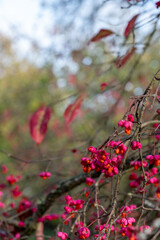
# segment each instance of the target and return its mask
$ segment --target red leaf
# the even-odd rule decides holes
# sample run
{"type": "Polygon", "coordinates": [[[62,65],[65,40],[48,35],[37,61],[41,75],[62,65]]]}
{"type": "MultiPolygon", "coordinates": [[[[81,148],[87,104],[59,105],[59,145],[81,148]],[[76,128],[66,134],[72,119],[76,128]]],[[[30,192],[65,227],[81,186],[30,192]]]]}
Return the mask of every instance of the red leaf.
{"type": "Polygon", "coordinates": [[[137,48],[133,47],[132,50],[127,52],[125,56],[122,57],[117,59],[115,63],[116,67],[119,68],[125,65],[126,63],[131,57],[134,53],[136,49],[137,48]]]}
{"type": "Polygon", "coordinates": [[[40,144],[43,140],[47,131],[48,122],[49,122],[51,114],[51,111],[49,107],[46,107],[44,106],[40,108],[35,112],[34,113],[31,118],[30,121],[29,126],[30,124],[30,133],[33,140],[38,144],[40,144]]]}
{"type": "Polygon", "coordinates": [[[84,96],[80,96],[80,97],[76,99],[76,101],[72,104],[69,105],[66,109],[64,113],[64,118],[67,125],[71,124],[74,120],[78,114],[79,114],[83,99],[84,96]]]}
{"type": "Polygon", "coordinates": [[[159,8],[160,6],[160,1],[156,2],[156,7],[159,8]]]}
{"type": "Polygon", "coordinates": [[[101,39],[108,36],[113,34],[113,32],[109,30],[105,29],[102,29],[89,41],[94,42],[99,41],[101,39]]]}
{"type": "Polygon", "coordinates": [[[136,15],[128,22],[127,27],[126,27],[124,32],[124,36],[127,38],[134,27],[135,26],[135,22],[139,14],[136,15]]]}

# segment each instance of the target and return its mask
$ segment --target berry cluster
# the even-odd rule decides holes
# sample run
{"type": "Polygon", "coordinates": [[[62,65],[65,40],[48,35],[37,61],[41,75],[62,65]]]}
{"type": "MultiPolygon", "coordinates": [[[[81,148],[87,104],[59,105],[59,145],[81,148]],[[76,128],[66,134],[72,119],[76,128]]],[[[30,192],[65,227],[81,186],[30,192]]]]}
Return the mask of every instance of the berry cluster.
{"type": "MultiPolygon", "coordinates": [[[[107,232],[109,225],[110,224],[105,225],[107,224],[105,224],[98,226],[98,224],[95,228],[95,230],[98,230],[99,234],[95,234],[94,236],[96,240],[97,239],[100,237],[100,240],[105,240],[106,236],[106,233],[102,233],[103,230],[105,229],[107,232]]],[[[111,231],[112,232],[116,231],[115,230],[114,226],[112,224],[111,231]]]]}
{"type": "Polygon", "coordinates": [[[13,198],[17,198],[22,195],[22,191],[21,193],[20,189],[18,185],[14,187],[11,191],[13,198]]]}
{"type": "Polygon", "coordinates": [[[86,227],[82,227],[77,230],[78,238],[81,239],[85,239],[89,238],[90,234],[90,230],[86,227]]]}
{"type": "Polygon", "coordinates": [[[12,174],[8,176],[6,176],[6,181],[11,185],[12,185],[17,182],[21,179],[21,176],[19,175],[16,177],[12,176],[14,175],[12,174]]]}
{"type": "Polygon", "coordinates": [[[101,149],[97,150],[92,146],[89,147],[88,150],[91,154],[90,157],[84,157],[81,159],[81,163],[83,166],[83,171],[88,173],[89,172],[92,170],[94,170],[97,172],[101,171],[101,172],[105,174],[106,177],[114,177],[112,176],[118,174],[118,168],[117,168],[121,162],[122,158],[121,153],[125,154],[126,149],[125,145],[117,143],[112,141],[107,147],[115,148],[117,145],[120,150],[120,156],[118,157],[112,156],[114,157],[110,158],[109,157],[110,154],[104,150],[101,149]]]}
{"type": "Polygon", "coordinates": [[[51,177],[51,173],[49,172],[42,172],[38,175],[44,180],[51,177]]]}
{"type": "Polygon", "coordinates": [[[57,235],[57,237],[61,238],[61,240],[65,240],[68,239],[68,234],[64,232],[58,232],[57,235]]]}
{"type": "Polygon", "coordinates": [[[156,138],[159,142],[160,138],[160,124],[156,123],[154,124],[153,125],[153,126],[155,129],[156,138]]]}
{"type": "Polygon", "coordinates": [[[121,128],[125,128],[125,131],[128,136],[129,134],[130,136],[133,125],[134,117],[130,114],[127,116],[128,120],[129,121],[125,120],[121,120],[118,122],[118,126],[123,127],[121,128]]]}
{"type": "Polygon", "coordinates": [[[1,167],[2,171],[2,174],[6,174],[8,171],[8,169],[6,165],[2,165],[1,167]]]}
{"type": "Polygon", "coordinates": [[[135,170],[138,170],[142,165],[143,163],[143,167],[147,167],[148,163],[147,161],[143,160],[141,165],[141,161],[132,161],[130,162],[130,166],[133,166],[135,170]]]}
{"type": "Polygon", "coordinates": [[[100,88],[103,92],[105,90],[108,85],[106,82],[102,82],[100,85],[100,88]]]}
{"type": "Polygon", "coordinates": [[[20,216],[19,218],[23,220],[30,216],[33,213],[37,211],[37,209],[33,204],[32,202],[25,198],[21,200],[17,208],[17,213],[22,213],[18,216],[20,216]]]}
{"type": "MultiPolygon", "coordinates": [[[[141,187],[141,183],[142,185],[144,181],[144,177],[143,174],[140,174],[139,177],[136,173],[132,172],[129,177],[130,181],[129,186],[132,188],[138,188],[137,191],[139,193],[141,193],[145,190],[141,187]]],[[[145,176],[147,180],[146,185],[151,185],[151,183],[154,187],[158,187],[160,181],[157,177],[156,175],[158,172],[157,168],[153,167],[153,168],[147,171],[145,171],[145,176]]],[[[158,199],[160,196],[160,195],[157,195],[158,199]]]]}
{"type": "Polygon", "coordinates": [[[156,155],[149,155],[145,158],[149,161],[149,164],[155,164],[153,165],[157,167],[158,165],[159,167],[160,161],[160,154],[156,155]]]}
{"type": "Polygon", "coordinates": [[[132,150],[134,150],[141,149],[142,148],[142,144],[137,141],[132,141],[131,146],[132,150]]]}
{"type": "Polygon", "coordinates": [[[91,178],[87,177],[89,178],[86,178],[86,183],[89,187],[90,186],[95,183],[95,180],[91,178]]]}
{"type": "Polygon", "coordinates": [[[61,215],[62,219],[66,221],[64,223],[66,224],[71,220],[69,219],[74,218],[75,214],[77,211],[78,210],[82,209],[83,208],[84,200],[81,199],[73,200],[71,196],[67,195],[65,198],[67,206],[64,207],[65,212],[61,215]]]}
{"type": "Polygon", "coordinates": [[[117,142],[113,141],[110,141],[107,145],[106,143],[106,147],[109,147],[115,149],[115,153],[118,155],[121,155],[121,159],[122,159],[124,155],[127,150],[127,147],[120,141],[115,141],[117,142]]]}
{"type": "Polygon", "coordinates": [[[48,214],[43,217],[38,218],[38,222],[43,222],[47,220],[48,221],[56,220],[60,217],[59,216],[58,214],[48,214]]]}
{"type": "Polygon", "coordinates": [[[121,229],[120,228],[120,233],[122,236],[126,236],[130,238],[128,239],[135,239],[132,237],[135,237],[134,230],[133,232],[134,227],[131,225],[135,222],[135,218],[131,217],[128,216],[132,213],[132,211],[138,206],[134,205],[127,206],[129,205],[121,207],[120,212],[121,214],[121,218],[116,221],[116,223],[120,225],[121,229]]]}

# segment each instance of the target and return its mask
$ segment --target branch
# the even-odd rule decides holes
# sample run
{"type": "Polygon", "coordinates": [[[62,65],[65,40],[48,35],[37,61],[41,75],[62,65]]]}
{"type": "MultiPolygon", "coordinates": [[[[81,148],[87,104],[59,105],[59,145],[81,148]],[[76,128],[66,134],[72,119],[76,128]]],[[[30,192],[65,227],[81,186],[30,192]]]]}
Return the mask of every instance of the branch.
{"type": "MultiPolygon", "coordinates": [[[[60,196],[70,191],[76,187],[80,185],[85,182],[86,178],[89,175],[85,173],[83,173],[69,179],[62,182],[61,182],[57,188],[49,193],[46,198],[44,202],[44,203],[38,205],[38,209],[35,216],[26,229],[22,235],[24,236],[28,236],[32,234],[36,229],[37,221],[37,219],[45,214],[46,212],[60,196]]],[[[92,178],[95,178],[99,176],[101,174],[100,173],[95,173],[97,172],[90,174],[92,178]]]]}

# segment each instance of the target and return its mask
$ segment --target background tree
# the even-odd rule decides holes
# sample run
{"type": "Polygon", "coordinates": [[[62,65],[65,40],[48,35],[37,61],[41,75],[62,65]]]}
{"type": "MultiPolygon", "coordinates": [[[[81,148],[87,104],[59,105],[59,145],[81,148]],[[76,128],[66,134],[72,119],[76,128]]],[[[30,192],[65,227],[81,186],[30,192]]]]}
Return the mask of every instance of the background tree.
{"type": "MultiPolygon", "coordinates": [[[[158,219],[159,203],[159,131],[159,109],[156,114],[159,102],[158,94],[159,86],[159,72],[155,74],[159,67],[159,10],[156,4],[150,1],[104,1],[100,3],[91,3],[87,1],[56,1],[48,7],[54,14],[57,10],[56,28],[58,33],[53,35],[53,42],[62,41],[58,52],[54,44],[45,49],[47,62],[38,66],[28,59],[19,59],[17,54],[14,50],[12,40],[2,35],[1,40],[1,102],[0,107],[1,117],[0,152],[2,173],[1,180],[1,206],[2,212],[0,232],[2,239],[31,239],[30,235],[37,239],[53,239],[57,234],[62,239],[71,238],[88,239],[120,239],[124,238],[132,240],[139,239],[156,239],[159,233],[159,224],[156,228],[153,219],[158,219]],[[104,163],[100,157],[106,158],[107,151],[112,162],[107,166],[98,166],[94,163],[96,170],[90,169],[90,161],[95,160],[104,163]],[[91,7],[84,18],[84,8],[91,7]],[[152,231],[147,233],[141,230],[150,227],[152,231]],[[91,159],[87,159],[79,160],[84,156],[89,157],[91,152],[91,159]],[[74,201],[70,197],[64,198],[68,191],[74,201]],[[121,119],[126,120],[119,123],[119,129],[116,123],[121,119]],[[113,172],[114,177],[107,175],[113,172]],[[84,172],[80,171],[80,163],[84,172]],[[59,22],[63,15],[64,21],[59,22]],[[100,17],[103,24],[100,24],[100,17]],[[62,218],[58,217],[63,213],[62,218]]],[[[42,57],[42,50],[38,43],[32,45],[33,54],[38,54],[42,57]]],[[[48,5],[45,0],[43,7],[48,5]]]]}

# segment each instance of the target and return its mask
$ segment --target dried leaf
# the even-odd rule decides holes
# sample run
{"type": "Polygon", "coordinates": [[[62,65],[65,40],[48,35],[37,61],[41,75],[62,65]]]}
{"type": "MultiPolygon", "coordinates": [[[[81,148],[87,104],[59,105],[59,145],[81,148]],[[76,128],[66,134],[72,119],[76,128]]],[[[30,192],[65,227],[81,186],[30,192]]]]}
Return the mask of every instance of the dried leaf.
{"type": "Polygon", "coordinates": [[[127,27],[126,27],[124,32],[124,36],[127,38],[134,27],[135,26],[135,22],[137,18],[139,15],[138,14],[136,15],[128,22],[127,27]]]}
{"type": "Polygon", "coordinates": [[[113,34],[114,33],[110,30],[104,29],[102,29],[89,41],[94,42],[101,40],[101,39],[113,34]]]}
{"type": "Polygon", "coordinates": [[[30,124],[30,133],[33,140],[38,144],[40,144],[43,140],[47,131],[48,122],[49,122],[51,114],[51,111],[49,107],[46,107],[44,106],[40,108],[35,112],[34,113],[31,118],[30,121],[29,126],[30,124]]]}
{"type": "Polygon", "coordinates": [[[133,47],[132,50],[127,52],[125,56],[122,57],[117,59],[115,63],[115,66],[118,68],[123,67],[131,57],[134,53],[136,49],[137,48],[133,47]]]}
{"type": "Polygon", "coordinates": [[[74,103],[69,105],[66,109],[64,113],[64,117],[66,124],[67,125],[71,124],[79,113],[80,111],[80,110],[84,96],[80,96],[79,99],[78,97],[74,103]]]}

